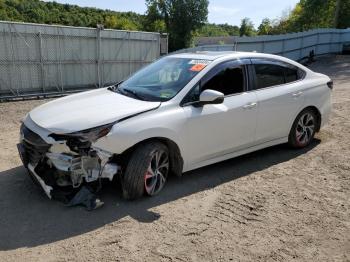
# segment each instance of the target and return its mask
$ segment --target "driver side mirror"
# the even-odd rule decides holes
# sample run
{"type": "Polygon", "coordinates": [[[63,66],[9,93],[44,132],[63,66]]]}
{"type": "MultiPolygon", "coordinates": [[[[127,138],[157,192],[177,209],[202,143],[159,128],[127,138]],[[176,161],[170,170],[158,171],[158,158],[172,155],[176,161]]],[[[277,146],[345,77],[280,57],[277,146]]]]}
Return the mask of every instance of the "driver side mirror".
{"type": "Polygon", "coordinates": [[[220,92],[214,90],[206,89],[208,90],[204,90],[200,95],[199,100],[199,105],[202,106],[206,104],[220,104],[224,102],[224,94],[220,92]]]}

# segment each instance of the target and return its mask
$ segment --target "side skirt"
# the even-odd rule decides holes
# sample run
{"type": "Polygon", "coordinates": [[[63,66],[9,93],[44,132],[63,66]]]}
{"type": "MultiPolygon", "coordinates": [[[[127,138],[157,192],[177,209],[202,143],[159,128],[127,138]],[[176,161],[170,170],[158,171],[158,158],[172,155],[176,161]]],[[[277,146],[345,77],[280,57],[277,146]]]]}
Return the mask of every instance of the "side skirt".
{"type": "Polygon", "coordinates": [[[182,171],[185,172],[190,171],[195,169],[209,165],[227,160],[236,157],[256,151],[269,147],[281,144],[287,143],[288,141],[288,137],[283,137],[285,138],[282,138],[267,142],[261,144],[246,148],[242,150],[232,152],[232,153],[225,154],[221,156],[210,159],[202,162],[196,163],[187,167],[182,171]]]}

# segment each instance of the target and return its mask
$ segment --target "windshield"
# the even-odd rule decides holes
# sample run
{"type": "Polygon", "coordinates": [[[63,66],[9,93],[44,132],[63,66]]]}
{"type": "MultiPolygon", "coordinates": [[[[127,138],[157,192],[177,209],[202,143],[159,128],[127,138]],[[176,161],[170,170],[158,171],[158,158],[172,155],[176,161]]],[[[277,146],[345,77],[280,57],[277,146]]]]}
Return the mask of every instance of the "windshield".
{"type": "Polygon", "coordinates": [[[165,57],[149,65],[142,69],[125,81],[116,87],[118,88],[115,90],[124,95],[130,96],[136,99],[148,101],[167,101],[174,97],[189,81],[208,65],[212,61],[204,60],[198,60],[182,58],[169,57],[165,57]]]}

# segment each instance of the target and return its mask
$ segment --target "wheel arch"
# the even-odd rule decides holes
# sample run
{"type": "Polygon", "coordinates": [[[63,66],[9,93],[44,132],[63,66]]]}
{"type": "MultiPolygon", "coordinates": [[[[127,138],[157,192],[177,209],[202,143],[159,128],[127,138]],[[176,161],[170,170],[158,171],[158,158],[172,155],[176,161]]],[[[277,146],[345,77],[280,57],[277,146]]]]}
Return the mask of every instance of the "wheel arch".
{"type": "Polygon", "coordinates": [[[164,137],[151,137],[138,142],[124,151],[119,157],[121,157],[122,158],[124,163],[127,163],[132,153],[139,147],[147,143],[154,142],[158,142],[162,143],[167,146],[168,150],[169,150],[170,164],[170,171],[177,176],[181,176],[182,174],[184,162],[181,153],[180,149],[176,142],[168,138],[164,137]]]}
{"type": "Polygon", "coordinates": [[[308,109],[312,110],[315,114],[317,118],[317,121],[316,132],[319,132],[321,127],[322,117],[320,110],[315,106],[313,105],[308,105],[310,106],[306,106],[296,114],[290,126],[290,130],[291,129],[295,120],[298,116],[299,114],[308,109]]]}
{"type": "Polygon", "coordinates": [[[317,118],[317,121],[316,132],[319,132],[321,127],[322,117],[320,110],[315,106],[314,105],[310,105],[310,106],[305,107],[301,112],[307,109],[311,109],[315,114],[317,118]]]}

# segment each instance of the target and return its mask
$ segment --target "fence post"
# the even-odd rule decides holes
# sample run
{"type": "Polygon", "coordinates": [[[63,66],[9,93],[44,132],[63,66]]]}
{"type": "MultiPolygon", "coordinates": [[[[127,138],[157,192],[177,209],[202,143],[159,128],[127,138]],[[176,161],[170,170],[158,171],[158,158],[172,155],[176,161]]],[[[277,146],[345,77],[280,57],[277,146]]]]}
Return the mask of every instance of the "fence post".
{"type": "Polygon", "coordinates": [[[318,49],[320,48],[318,48],[320,44],[320,34],[318,30],[317,31],[317,42],[315,46],[315,55],[318,55],[318,49]]]}
{"type": "Polygon", "coordinates": [[[42,51],[43,53],[42,42],[42,37],[41,32],[38,33],[39,41],[39,56],[41,75],[41,79],[42,89],[45,94],[45,75],[43,59],[43,55],[42,51]]]}
{"type": "Polygon", "coordinates": [[[265,53],[265,41],[262,41],[262,53],[265,53]]]}
{"type": "Polygon", "coordinates": [[[304,34],[302,33],[301,39],[300,50],[299,55],[299,59],[303,58],[302,55],[303,55],[303,51],[304,39],[304,34]]]}
{"type": "Polygon", "coordinates": [[[101,71],[101,30],[103,30],[103,26],[101,25],[97,25],[97,29],[96,46],[96,53],[97,69],[98,87],[99,88],[103,87],[102,86],[101,71]]]}
{"type": "Polygon", "coordinates": [[[64,88],[62,72],[62,63],[61,54],[62,50],[61,43],[60,30],[57,29],[57,34],[58,48],[57,52],[58,56],[57,55],[58,61],[57,60],[58,64],[59,78],[59,80],[61,87],[61,92],[64,92],[64,88]]]}
{"type": "MultiPolygon", "coordinates": [[[[10,78],[9,77],[10,83],[10,88],[9,86],[10,91],[15,95],[13,96],[19,95],[18,86],[18,84],[15,92],[13,89],[14,81],[15,58],[14,51],[14,46],[12,32],[10,24],[8,25],[9,31],[10,40],[11,50],[11,59],[10,63],[11,65],[8,70],[9,70],[9,74],[10,78]]],[[[8,41],[5,41],[6,45],[5,46],[6,50],[8,49],[7,42],[8,41]]]]}
{"type": "Polygon", "coordinates": [[[128,58],[129,70],[129,74],[128,76],[132,75],[131,74],[131,52],[130,48],[131,50],[130,45],[131,33],[129,30],[128,35],[128,58]]]}
{"type": "Polygon", "coordinates": [[[334,36],[333,32],[330,32],[330,37],[331,35],[329,46],[329,53],[332,53],[333,42],[334,40],[334,36]]]}

